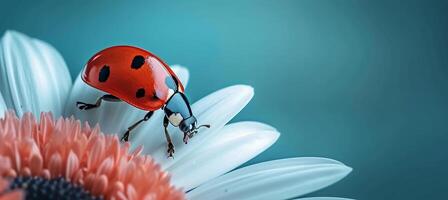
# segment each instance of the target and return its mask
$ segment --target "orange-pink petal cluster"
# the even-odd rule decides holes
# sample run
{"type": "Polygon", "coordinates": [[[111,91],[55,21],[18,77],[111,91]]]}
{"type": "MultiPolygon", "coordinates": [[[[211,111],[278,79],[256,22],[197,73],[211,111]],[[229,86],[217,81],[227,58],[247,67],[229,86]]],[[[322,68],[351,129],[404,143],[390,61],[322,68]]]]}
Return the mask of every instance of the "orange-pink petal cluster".
{"type": "Polygon", "coordinates": [[[128,199],[132,200],[143,199],[184,199],[184,192],[171,186],[169,175],[160,168],[151,157],[140,155],[141,149],[129,153],[129,142],[121,145],[116,135],[103,135],[97,125],[92,129],[86,122],[83,127],[79,121],[72,118],[65,119],[61,118],[55,121],[50,113],[42,113],[38,123],[32,114],[27,113],[20,119],[12,112],[8,112],[3,119],[0,119],[0,177],[13,178],[17,176],[39,176],[50,179],[62,176],[71,182],[82,186],[94,195],[102,196],[108,199],[128,199]]]}
{"type": "Polygon", "coordinates": [[[24,196],[23,191],[19,190],[15,190],[10,192],[6,192],[6,191],[8,188],[9,182],[6,180],[2,178],[0,178],[0,200],[20,200],[24,198],[24,196]]]}

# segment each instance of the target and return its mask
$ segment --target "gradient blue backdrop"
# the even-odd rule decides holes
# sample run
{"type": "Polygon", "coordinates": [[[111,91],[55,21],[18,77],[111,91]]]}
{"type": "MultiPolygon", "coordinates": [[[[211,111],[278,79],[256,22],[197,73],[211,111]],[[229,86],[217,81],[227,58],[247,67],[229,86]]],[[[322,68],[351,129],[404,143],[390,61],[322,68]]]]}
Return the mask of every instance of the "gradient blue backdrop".
{"type": "Polygon", "coordinates": [[[213,91],[226,86],[240,83],[249,84],[255,87],[256,94],[254,100],[235,120],[257,120],[271,124],[281,131],[282,135],[275,145],[250,163],[279,158],[298,156],[321,156],[337,159],[354,168],[353,173],[339,183],[311,195],[338,196],[365,199],[440,199],[446,196],[448,128],[447,124],[448,114],[448,4],[443,1],[344,1],[340,0],[274,1],[224,1],[218,2],[198,1],[160,2],[138,1],[10,1],[0,0],[0,31],[14,29],[49,42],[61,52],[69,66],[72,77],[76,76],[88,58],[97,51],[105,47],[118,44],[137,45],[155,52],[171,64],[179,63],[189,67],[192,79],[188,94],[193,101],[213,91]]]}

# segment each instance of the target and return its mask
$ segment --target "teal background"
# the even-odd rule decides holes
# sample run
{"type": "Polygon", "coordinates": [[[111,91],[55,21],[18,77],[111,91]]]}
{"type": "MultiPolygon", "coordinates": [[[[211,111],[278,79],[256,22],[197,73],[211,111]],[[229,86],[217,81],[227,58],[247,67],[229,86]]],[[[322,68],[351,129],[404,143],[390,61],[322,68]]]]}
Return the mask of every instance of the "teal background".
{"type": "Polygon", "coordinates": [[[446,196],[448,127],[448,18],[446,1],[353,1],[331,0],[282,1],[181,1],[175,2],[123,1],[10,1],[0,0],[0,31],[14,29],[49,42],[61,52],[69,66],[72,77],[76,76],[91,55],[104,47],[119,44],[135,45],[151,50],[171,64],[181,64],[187,66],[191,73],[191,83],[187,91],[193,101],[222,87],[240,83],[252,85],[255,89],[255,97],[251,102],[234,120],[256,120],[271,124],[282,132],[282,136],[274,146],[249,163],[295,156],[321,156],[335,159],[355,168],[352,173],[343,181],[309,196],[337,196],[361,199],[441,199],[446,196]]]}

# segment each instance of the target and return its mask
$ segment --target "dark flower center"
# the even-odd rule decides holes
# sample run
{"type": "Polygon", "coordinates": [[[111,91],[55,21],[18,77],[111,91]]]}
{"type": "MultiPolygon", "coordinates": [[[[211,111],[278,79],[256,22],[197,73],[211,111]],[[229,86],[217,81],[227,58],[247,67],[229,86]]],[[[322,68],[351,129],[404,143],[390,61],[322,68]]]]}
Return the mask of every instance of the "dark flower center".
{"type": "Polygon", "coordinates": [[[91,192],[85,190],[82,186],[77,185],[70,182],[61,177],[52,179],[45,179],[41,177],[21,177],[19,176],[12,180],[9,189],[21,189],[25,192],[26,196],[26,200],[54,200],[61,199],[76,200],[80,199],[85,200],[102,200],[102,197],[96,197],[89,193],[91,192]]]}

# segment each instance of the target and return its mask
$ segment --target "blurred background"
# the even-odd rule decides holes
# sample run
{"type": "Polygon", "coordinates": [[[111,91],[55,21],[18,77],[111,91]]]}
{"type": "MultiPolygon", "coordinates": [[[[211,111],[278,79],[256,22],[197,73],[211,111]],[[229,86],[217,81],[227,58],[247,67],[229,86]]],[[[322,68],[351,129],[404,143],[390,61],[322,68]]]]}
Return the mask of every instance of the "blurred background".
{"type": "Polygon", "coordinates": [[[274,159],[297,156],[318,156],[336,159],[355,169],[345,180],[309,196],[337,196],[361,199],[441,199],[446,196],[448,127],[448,3],[444,1],[381,1],[333,0],[271,1],[187,1],[171,2],[139,1],[10,1],[0,0],[0,32],[13,29],[48,42],[60,51],[69,66],[72,77],[76,77],[88,58],[97,51],[112,45],[123,44],[136,45],[152,51],[171,64],[181,64],[190,68],[191,80],[187,93],[192,101],[223,87],[239,83],[252,85],[255,89],[255,98],[234,120],[254,120],[270,123],[283,134],[275,145],[248,164],[274,159]]]}

